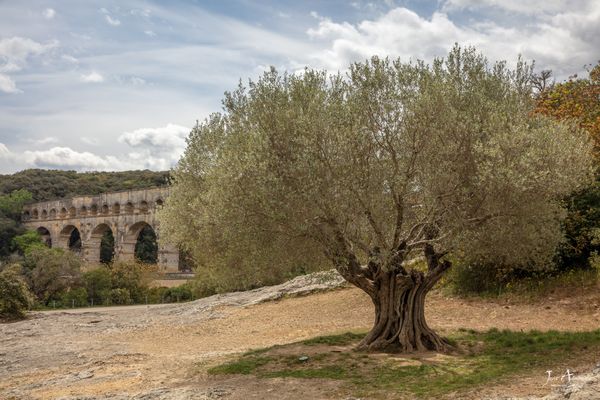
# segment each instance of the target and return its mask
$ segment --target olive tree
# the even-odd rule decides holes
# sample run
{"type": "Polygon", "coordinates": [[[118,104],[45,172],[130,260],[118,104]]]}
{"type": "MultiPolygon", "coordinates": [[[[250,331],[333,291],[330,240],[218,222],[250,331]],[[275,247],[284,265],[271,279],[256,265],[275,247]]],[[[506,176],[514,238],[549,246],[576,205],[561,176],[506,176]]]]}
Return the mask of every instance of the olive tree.
{"type": "Polygon", "coordinates": [[[278,269],[282,261],[324,265],[329,261],[346,280],[366,292],[375,306],[374,327],[358,345],[362,350],[446,350],[450,345],[427,325],[424,313],[426,295],[451,266],[451,259],[542,265],[550,258],[560,237],[559,223],[563,213],[559,199],[590,179],[590,144],[578,129],[532,113],[530,68],[520,61],[514,70],[501,63],[491,64],[473,49],[454,48],[445,59],[435,59],[431,65],[376,58],[350,66],[348,74],[334,74],[307,69],[301,74],[280,74],[272,68],[260,78],[225,95],[223,112],[214,114],[191,132],[186,151],[174,173],[172,193],[161,216],[161,229],[168,239],[187,248],[199,262],[235,269],[245,265],[278,269]],[[425,263],[412,262],[419,256],[425,263]]]}

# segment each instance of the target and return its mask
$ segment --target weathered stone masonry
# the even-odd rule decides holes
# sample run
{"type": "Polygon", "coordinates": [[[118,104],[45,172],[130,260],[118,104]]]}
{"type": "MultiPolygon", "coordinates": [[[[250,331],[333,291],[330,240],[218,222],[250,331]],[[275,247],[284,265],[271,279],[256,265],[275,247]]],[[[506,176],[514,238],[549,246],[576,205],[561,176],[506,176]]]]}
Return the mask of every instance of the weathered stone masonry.
{"type": "MultiPolygon", "coordinates": [[[[25,205],[23,212],[23,221],[26,227],[43,233],[47,230],[52,247],[69,249],[69,240],[73,231],[77,229],[80,235],[82,256],[86,262],[97,263],[100,259],[100,242],[103,235],[109,228],[112,232],[115,242],[115,260],[132,260],[138,235],[146,225],[152,227],[158,239],[160,239],[160,229],[155,212],[161,207],[169,193],[169,187],[154,188],[105,193],[93,196],[81,196],[25,205]]],[[[164,272],[178,272],[179,252],[174,246],[161,244],[159,240],[158,263],[164,272]]]]}

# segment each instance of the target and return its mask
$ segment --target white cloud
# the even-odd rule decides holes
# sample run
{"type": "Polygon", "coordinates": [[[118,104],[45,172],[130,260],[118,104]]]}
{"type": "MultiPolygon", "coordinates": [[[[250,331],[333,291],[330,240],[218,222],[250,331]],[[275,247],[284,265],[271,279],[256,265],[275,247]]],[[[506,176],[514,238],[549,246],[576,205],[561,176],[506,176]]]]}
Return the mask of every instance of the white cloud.
{"type": "Polygon", "coordinates": [[[120,170],[134,168],[135,165],[123,161],[111,156],[102,157],[89,152],[79,152],[67,147],[54,147],[50,149],[42,151],[25,151],[23,154],[25,161],[30,165],[43,168],[71,168],[84,171],[101,170],[120,170]]]}
{"type": "MultiPolygon", "coordinates": [[[[424,18],[409,9],[401,7],[393,9],[374,20],[364,20],[356,24],[345,22],[334,22],[329,19],[319,17],[318,26],[307,31],[309,37],[325,45],[324,49],[312,55],[314,64],[332,70],[344,70],[352,61],[361,61],[374,55],[397,57],[430,61],[437,56],[444,56],[456,42],[462,45],[473,45],[493,60],[515,61],[520,53],[527,59],[533,59],[545,68],[553,69],[558,77],[563,77],[581,69],[584,64],[595,62],[600,44],[600,2],[596,7],[583,10],[567,11],[548,17],[533,18],[530,23],[506,27],[490,21],[458,25],[445,12],[434,12],[430,18],[424,18]],[[569,49],[568,53],[559,49],[569,49]]],[[[472,0],[450,0],[456,3],[475,4],[472,0]]]]}
{"type": "Polygon", "coordinates": [[[0,74],[0,91],[7,93],[18,93],[23,92],[17,88],[15,83],[13,79],[12,80],[10,76],[4,74],[0,74]]]}
{"type": "Polygon", "coordinates": [[[7,74],[20,71],[27,66],[28,59],[34,56],[38,56],[43,54],[58,46],[58,41],[53,41],[46,44],[42,44],[28,38],[19,37],[15,36],[10,38],[0,39],[0,91],[8,93],[18,93],[22,91],[17,88],[15,81],[7,74]]]}
{"type": "Polygon", "coordinates": [[[7,147],[7,146],[2,143],[0,143],[0,160],[9,160],[13,158],[13,154],[11,152],[7,147]]]}
{"type": "Polygon", "coordinates": [[[174,150],[178,151],[184,149],[186,144],[185,139],[190,132],[190,128],[170,123],[165,126],[157,128],[142,128],[129,132],[125,132],[119,136],[118,141],[121,143],[125,143],[133,147],[144,147],[153,149],[153,151],[170,153],[174,150]]]}
{"type": "Polygon", "coordinates": [[[466,9],[475,9],[492,8],[522,14],[547,14],[561,12],[570,9],[576,9],[591,3],[586,0],[530,0],[526,1],[520,0],[446,0],[443,4],[442,10],[446,11],[450,11],[466,9]]]}
{"type": "Polygon", "coordinates": [[[145,30],[144,32],[147,36],[151,37],[155,37],[156,35],[156,33],[154,31],[150,30],[145,30]]]}
{"type": "Polygon", "coordinates": [[[89,83],[100,83],[104,81],[104,77],[100,74],[94,71],[90,72],[92,73],[87,74],[83,74],[80,78],[82,82],[89,83]]]}
{"type": "Polygon", "coordinates": [[[132,85],[137,86],[145,85],[146,83],[146,81],[142,78],[135,76],[131,76],[133,77],[130,77],[129,81],[132,85]]]}
{"type": "Polygon", "coordinates": [[[114,19],[109,15],[105,15],[105,19],[107,23],[113,26],[118,26],[121,24],[120,20],[119,20],[115,18],[114,19]]]}
{"type": "Polygon", "coordinates": [[[127,144],[136,150],[128,154],[130,158],[144,164],[145,168],[156,169],[169,169],[178,161],[186,146],[186,138],[190,132],[190,128],[170,123],[163,127],[153,128],[143,128],[121,134],[118,139],[119,142],[127,144]]]}
{"type": "Polygon", "coordinates": [[[55,137],[50,136],[48,137],[47,137],[39,139],[34,138],[32,139],[28,139],[28,142],[37,145],[43,145],[55,143],[57,143],[60,141],[55,137]]]}
{"type": "Polygon", "coordinates": [[[80,61],[76,58],[72,56],[67,54],[60,55],[62,56],[60,57],[64,60],[74,64],[78,64],[79,62],[80,61]]]}
{"type": "Polygon", "coordinates": [[[44,18],[48,19],[52,19],[56,16],[56,12],[55,10],[51,8],[48,8],[44,10],[43,14],[44,18]]]}
{"type": "Polygon", "coordinates": [[[81,137],[80,140],[84,143],[89,145],[96,146],[99,144],[99,140],[96,138],[85,137],[81,137]]]}
{"type": "Polygon", "coordinates": [[[145,17],[145,18],[149,18],[151,14],[151,10],[149,9],[131,9],[130,12],[131,15],[145,17]]]}

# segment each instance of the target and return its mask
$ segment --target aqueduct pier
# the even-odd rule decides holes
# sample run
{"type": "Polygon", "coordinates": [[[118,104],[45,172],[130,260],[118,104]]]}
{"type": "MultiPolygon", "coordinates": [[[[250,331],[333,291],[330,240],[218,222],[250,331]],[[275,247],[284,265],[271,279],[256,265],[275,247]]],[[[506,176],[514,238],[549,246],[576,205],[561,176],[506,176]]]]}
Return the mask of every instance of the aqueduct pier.
{"type": "MultiPolygon", "coordinates": [[[[114,260],[134,260],[136,244],[142,231],[150,229],[154,232],[156,239],[160,238],[160,229],[156,215],[156,211],[161,208],[169,194],[169,187],[154,188],[104,193],[92,196],[81,196],[28,204],[23,209],[22,220],[25,226],[40,233],[49,246],[79,251],[86,262],[98,264],[101,260],[101,243],[106,234],[111,232],[114,242],[114,260]]],[[[179,268],[179,252],[176,247],[159,243],[156,260],[162,272],[177,272],[179,268]]]]}

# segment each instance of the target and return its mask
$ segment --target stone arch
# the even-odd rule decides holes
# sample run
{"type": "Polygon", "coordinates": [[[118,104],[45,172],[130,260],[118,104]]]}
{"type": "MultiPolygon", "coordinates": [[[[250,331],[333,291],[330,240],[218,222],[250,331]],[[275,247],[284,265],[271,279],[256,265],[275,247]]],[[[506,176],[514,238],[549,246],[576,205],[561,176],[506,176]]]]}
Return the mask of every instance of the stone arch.
{"type": "Polygon", "coordinates": [[[86,247],[86,257],[89,262],[96,262],[110,263],[114,258],[115,251],[114,242],[114,233],[112,228],[106,223],[102,223],[98,225],[91,231],[90,238],[86,247]]]}
{"type": "Polygon", "coordinates": [[[72,225],[66,225],[61,231],[59,236],[60,244],[59,244],[61,248],[67,249],[77,253],[81,252],[82,248],[82,242],[81,235],[79,230],[76,226],[72,225]]]}
{"type": "Polygon", "coordinates": [[[52,237],[50,232],[47,228],[43,226],[39,226],[36,230],[41,237],[45,245],[49,247],[52,247],[52,237]]]}
{"type": "Polygon", "coordinates": [[[82,216],[86,216],[88,212],[88,210],[86,206],[82,206],[80,209],[80,215],[82,216]]]}
{"type": "Polygon", "coordinates": [[[27,210],[25,210],[22,214],[22,220],[25,221],[30,220],[31,218],[31,213],[27,210]]]}
{"type": "Polygon", "coordinates": [[[101,213],[106,215],[107,214],[109,213],[109,206],[106,204],[104,204],[101,208],[101,213]]]}
{"type": "Polygon", "coordinates": [[[130,214],[132,214],[134,211],[134,207],[133,203],[129,201],[125,205],[125,213],[130,214]]]}
{"type": "Polygon", "coordinates": [[[55,219],[56,217],[56,208],[55,210],[54,208],[50,210],[49,216],[51,219],[55,219]]]}
{"type": "Polygon", "coordinates": [[[39,217],[39,213],[38,209],[34,209],[32,213],[33,219],[38,219],[39,217]]]}
{"type": "Polygon", "coordinates": [[[96,204],[92,204],[89,211],[91,215],[96,215],[98,212],[98,206],[96,204]]]}
{"type": "Polygon", "coordinates": [[[60,218],[66,218],[67,214],[67,209],[64,207],[62,207],[59,214],[60,218]]]}
{"type": "Polygon", "coordinates": [[[141,213],[148,213],[149,209],[148,202],[144,201],[141,201],[139,204],[139,209],[141,213]]]}
{"type": "Polygon", "coordinates": [[[142,262],[154,264],[158,262],[158,247],[156,229],[146,222],[140,221],[130,226],[127,230],[124,237],[122,251],[122,258],[128,260],[140,259],[142,262]]]}
{"type": "Polygon", "coordinates": [[[69,216],[72,218],[76,217],[76,208],[72,206],[69,209],[69,216]]]}
{"type": "Polygon", "coordinates": [[[48,215],[48,214],[47,210],[44,209],[41,214],[42,219],[47,219],[48,215]]]}
{"type": "Polygon", "coordinates": [[[112,210],[113,214],[120,214],[120,203],[116,202],[115,202],[112,207],[112,210]]]}
{"type": "Polygon", "coordinates": [[[164,201],[160,198],[158,199],[157,199],[155,203],[157,207],[162,207],[164,205],[164,201]]]}

